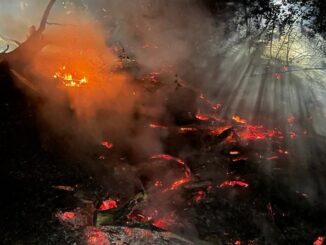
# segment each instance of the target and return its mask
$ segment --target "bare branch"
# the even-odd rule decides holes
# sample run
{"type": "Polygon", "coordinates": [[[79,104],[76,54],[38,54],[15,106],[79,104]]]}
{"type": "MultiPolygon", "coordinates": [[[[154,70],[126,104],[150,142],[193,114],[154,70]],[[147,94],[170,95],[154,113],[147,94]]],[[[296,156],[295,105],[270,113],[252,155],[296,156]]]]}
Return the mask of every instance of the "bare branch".
{"type": "Polygon", "coordinates": [[[38,33],[42,33],[45,30],[46,26],[49,16],[51,10],[53,6],[56,1],[57,0],[50,0],[47,6],[47,7],[44,12],[42,19],[40,23],[40,25],[37,31],[38,33]]]}

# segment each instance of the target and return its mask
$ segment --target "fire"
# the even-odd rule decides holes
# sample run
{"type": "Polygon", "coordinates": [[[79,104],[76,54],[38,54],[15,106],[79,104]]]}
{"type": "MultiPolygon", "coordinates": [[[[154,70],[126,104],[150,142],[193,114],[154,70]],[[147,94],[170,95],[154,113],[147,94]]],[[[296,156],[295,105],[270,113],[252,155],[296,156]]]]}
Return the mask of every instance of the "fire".
{"type": "Polygon", "coordinates": [[[86,77],[85,76],[81,76],[81,77],[76,74],[76,72],[69,72],[67,71],[67,67],[64,65],[53,75],[53,79],[54,78],[61,81],[65,87],[80,87],[88,83],[88,81],[86,77]]]}
{"type": "Polygon", "coordinates": [[[234,121],[242,124],[246,124],[248,122],[246,120],[242,118],[238,115],[234,115],[232,118],[233,121],[234,119],[234,121]]]}

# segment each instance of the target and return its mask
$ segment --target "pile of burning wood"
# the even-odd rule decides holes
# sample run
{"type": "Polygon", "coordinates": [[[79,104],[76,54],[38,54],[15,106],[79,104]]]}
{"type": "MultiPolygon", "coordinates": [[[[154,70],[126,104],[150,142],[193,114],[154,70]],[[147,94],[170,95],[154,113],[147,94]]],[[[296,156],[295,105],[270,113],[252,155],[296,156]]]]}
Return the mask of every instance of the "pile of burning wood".
{"type": "MultiPolygon", "coordinates": [[[[308,196],[304,193],[294,193],[276,181],[276,177],[267,175],[261,165],[277,166],[289,160],[293,154],[286,147],[285,141],[302,139],[308,135],[307,131],[297,131],[295,126],[296,120],[293,115],[288,115],[289,131],[279,128],[269,128],[264,125],[253,122],[239,115],[220,116],[224,103],[216,103],[207,98],[202,92],[183,81],[177,80],[168,85],[174,92],[169,98],[173,106],[165,105],[173,120],[165,120],[161,118],[155,118],[141,126],[152,130],[153,134],[164,135],[163,147],[164,151],[142,160],[135,173],[138,181],[136,195],[127,197],[116,191],[106,190],[99,192],[93,189],[88,190],[82,186],[59,183],[52,187],[60,192],[69,192],[77,201],[75,207],[59,210],[52,215],[69,233],[83,234],[82,239],[84,243],[89,245],[102,244],[199,244],[203,243],[224,244],[263,244],[267,238],[275,244],[286,244],[286,237],[277,220],[297,219],[298,223],[305,222],[289,211],[292,207],[285,205],[283,198],[273,194],[280,188],[293,200],[297,201],[296,205],[308,206],[308,196]],[[192,95],[190,101],[196,101],[195,106],[184,108],[184,94],[192,95]]],[[[39,28],[33,31],[27,40],[19,45],[13,52],[0,54],[0,62],[7,63],[13,76],[22,84],[37,92],[35,85],[26,78],[25,67],[30,59],[34,58],[46,44],[43,35],[51,9],[56,0],[51,0],[45,12],[39,28]]],[[[73,89],[88,88],[88,77],[80,71],[74,71],[67,63],[51,76],[60,84],[73,89]]],[[[145,86],[143,92],[155,97],[155,92],[163,86],[160,79],[161,71],[152,71],[135,78],[145,86]]],[[[110,162],[110,154],[115,154],[117,142],[106,139],[98,143],[99,153],[96,157],[98,162],[110,162]]],[[[117,47],[123,65],[125,57],[117,47]]],[[[128,70],[133,64],[128,63],[129,68],[122,65],[121,70],[128,70]]],[[[123,188],[124,180],[120,180],[119,189],[123,188]]],[[[314,244],[322,244],[324,238],[320,237],[321,243],[314,244]]]]}

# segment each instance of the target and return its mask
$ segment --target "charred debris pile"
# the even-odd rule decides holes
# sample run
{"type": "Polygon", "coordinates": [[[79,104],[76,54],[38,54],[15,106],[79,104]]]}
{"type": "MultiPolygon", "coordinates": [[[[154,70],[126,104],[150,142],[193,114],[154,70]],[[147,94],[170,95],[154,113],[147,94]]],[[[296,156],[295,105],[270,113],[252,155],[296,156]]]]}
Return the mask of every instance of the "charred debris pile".
{"type": "MultiPolygon", "coordinates": [[[[39,116],[37,108],[47,100],[32,81],[36,77],[26,71],[30,59],[34,59],[46,44],[43,34],[51,8],[56,1],[50,1],[39,27],[16,50],[0,55],[1,73],[1,147],[2,199],[0,208],[1,218],[0,230],[3,244],[301,244],[322,244],[325,228],[322,217],[326,216],[324,204],[310,198],[306,193],[299,192],[286,183],[287,162],[299,160],[287,147],[284,140],[301,141],[311,141],[314,137],[305,130],[299,131],[293,125],[293,130],[287,131],[281,127],[270,128],[260,123],[251,122],[239,115],[220,117],[220,111],[223,107],[223,101],[214,102],[201,91],[179,78],[177,74],[170,74],[170,80],[162,79],[162,72],[137,73],[137,61],[129,57],[121,47],[114,50],[123,65],[118,69],[132,74],[145,103],[157,97],[164,97],[163,109],[168,117],[154,117],[143,115],[140,106],[133,109],[132,118],[135,124],[140,124],[161,140],[162,148],[160,153],[145,157],[134,152],[124,145],[125,138],[111,140],[105,138],[89,150],[87,160],[65,149],[67,138],[48,129],[39,116]],[[83,163],[90,159],[96,164],[96,168],[83,163]]],[[[63,66],[53,77],[69,89],[87,89],[87,80],[83,77],[75,78],[73,74],[66,74],[63,66]]],[[[68,103],[62,105],[72,118],[76,112],[68,103]]],[[[296,123],[295,118],[289,117],[286,121],[290,126],[296,123]]]]}

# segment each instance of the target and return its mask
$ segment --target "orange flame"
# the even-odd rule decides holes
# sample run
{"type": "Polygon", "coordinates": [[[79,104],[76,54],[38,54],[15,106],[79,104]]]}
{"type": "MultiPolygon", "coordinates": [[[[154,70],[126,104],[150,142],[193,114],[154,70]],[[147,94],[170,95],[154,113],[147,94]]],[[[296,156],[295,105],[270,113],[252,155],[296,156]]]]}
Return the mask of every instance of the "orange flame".
{"type": "Polygon", "coordinates": [[[242,124],[246,124],[248,122],[246,120],[242,118],[238,115],[234,115],[232,118],[232,120],[233,120],[237,122],[242,124]]]}
{"type": "Polygon", "coordinates": [[[56,79],[61,81],[64,86],[69,87],[80,87],[88,83],[87,77],[83,76],[81,78],[77,78],[76,72],[72,73],[67,71],[67,69],[65,65],[64,65],[52,76],[56,79]]]}

